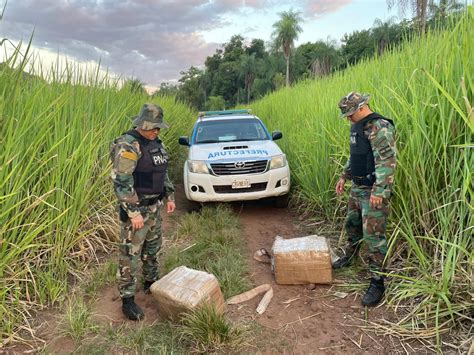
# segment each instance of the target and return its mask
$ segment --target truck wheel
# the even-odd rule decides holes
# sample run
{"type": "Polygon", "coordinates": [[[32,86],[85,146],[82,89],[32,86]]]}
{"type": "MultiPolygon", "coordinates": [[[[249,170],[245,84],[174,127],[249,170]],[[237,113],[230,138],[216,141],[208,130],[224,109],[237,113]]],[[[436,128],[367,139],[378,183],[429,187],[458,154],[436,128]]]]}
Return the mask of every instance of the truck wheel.
{"type": "Polygon", "coordinates": [[[203,205],[202,203],[190,200],[187,200],[186,208],[185,208],[188,213],[196,212],[200,212],[200,209],[201,211],[203,205]]]}
{"type": "Polygon", "coordinates": [[[289,201],[289,194],[284,194],[286,195],[277,196],[274,201],[274,206],[277,208],[284,208],[288,207],[289,201]]]}

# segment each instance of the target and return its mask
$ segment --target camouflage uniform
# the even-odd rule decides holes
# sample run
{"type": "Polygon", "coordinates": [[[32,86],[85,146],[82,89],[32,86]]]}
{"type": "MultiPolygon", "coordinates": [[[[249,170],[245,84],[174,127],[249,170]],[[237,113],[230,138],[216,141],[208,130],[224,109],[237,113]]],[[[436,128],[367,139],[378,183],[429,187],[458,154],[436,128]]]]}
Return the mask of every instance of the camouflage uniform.
{"type": "MultiPolygon", "coordinates": [[[[387,219],[389,211],[389,201],[391,196],[396,164],[396,133],[393,122],[373,112],[361,121],[363,133],[368,139],[373,157],[373,165],[374,173],[370,176],[354,177],[351,170],[351,157],[345,165],[341,178],[353,181],[348,204],[348,210],[345,223],[345,227],[348,237],[347,255],[355,255],[363,245],[363,257],[372,272],[381,271],[387,250],[387,243],[385,234],[387,219]],[[372,208],[369,201],[371,195],[383,198],[381,207],[372,208]]],[[[359,107],[367,103],[368,97],[359,97],[352,98],[357,103],[359,107]]],[[[355,110],[346,110],[350,113],[355,110]]]]}
{"type": "MultiPolygon", "coordinates": [[[[396,149],[395,144],[396,134],[394,126],[384,119],[376,119],[367,123],[364,128],[364,132],[370,141],[373,153],[375,166],[375,181],[373,186],[358,185],[353,182],[351,189],[345,226],[349,242],[347,253],[350,255],[358,251],[363,240],[368,250],[364,253],[364,258],[373,272],[381,269],[387,250],[387,244],[385,235],[387,218],[389,211],[389,202],[391,195],[396,165],[396,149]],[[378,208],[371,208],[369,201],[371,194],[383,198],[382,206],[378,208]]],[[[353,180],[348,159],[341,177],[347,180],[353,180]]]]}
{"type": "MultiPolygon", "coordinates": [[[[138,263],[140,257],[144,265],[142,269],[145,282],[158,280],[158,272],[157,255],[162,244],[160,208],[162,204],[161,200],[164,196],[170,201],[174,201],[174,187],[166,171],[164,178],[164,194],[137,194],[134,175],[137,165],[143,154],[140,148],[139,140],[132,135],[134,131],[130,131],[117,138],[111,146],[111,159],[113,164],[111,176],[113,181],[114,190],[119,202],[120,218],[121,222],[119,268],[117,275],[119,292],[122,298],[135,295],[138,263]],[[144,227],[136,231],[132,230],[130,219],[141,214],[144,220],[144,227]]],[[[162,162],[167,163],[168,157],[165,152],[162,157],[162,162]]],[[[141,121],[143,129],[152,129],[145,124],[141,121]]],[[[141,117],[146,116],[142,109],[141,117]]],[[[135,119],[134,124],[141,123],[135,119]]],[[[161,140],[155,140],[161,144],[161,140]]],[[[167,127],[163,123],[162,127],[167,127]]]]}

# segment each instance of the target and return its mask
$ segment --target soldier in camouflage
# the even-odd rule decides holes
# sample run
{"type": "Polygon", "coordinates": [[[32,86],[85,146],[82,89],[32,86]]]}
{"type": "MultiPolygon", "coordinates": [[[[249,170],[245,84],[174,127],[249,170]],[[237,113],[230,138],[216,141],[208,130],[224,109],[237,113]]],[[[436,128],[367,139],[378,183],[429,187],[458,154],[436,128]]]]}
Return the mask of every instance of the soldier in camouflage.
{"type": "Polygon", "coordinates": [[[346,180],[352,180],[352,186],[349,200],[345,226],[348,237],[348,244],[345,255],[337,260],[333,265],[334,270],[350,265],[362,246],[364,256],[372,275],[369,287],[362,299],[362,304],[366,306],[376,306],[382,299],[385,291],[384,278],[379,272],[383,270],[383,262],[387,252],[386,225],[396,166],[396,131],[392,121],[372,111],[368,105],[369,96],[351,92],[340,100],[339,105],[342,118],[347,118],[351,122],[350,141],[350,156],[345,166],[342,174],[336,186],[336,193],[339,195],[343,193],[346,180]]]}
{"type": "Polygon", "coordinates": [[[168,162],[168,155],[162,143],[158,138],[161,129],[169,128],[163,121],[163,110],[155,104],[145,104],[133,122],[134,129],[124,133],[114,141],[111,148],[112,172],[112,178],[115,193],[118,199],[121,225],[121,233],[119,267],[117,276],[119,292],[122,300],[122,310],[127,317],[132,320],[141,320],[145,314],[135,302],[134,298],[136,290],[137,273],[139,258],[143,264],[142,268],[144,280],[143,286],[145,293],[149,293],[150,285],[158,279],[158,273],[157,254],[162,244],[160,208],[162,204],[162,199],[166,198],[167,212],[171,213],[175,210],[174,195],[174,187],[168,176],[167,170],[168,162]]]}

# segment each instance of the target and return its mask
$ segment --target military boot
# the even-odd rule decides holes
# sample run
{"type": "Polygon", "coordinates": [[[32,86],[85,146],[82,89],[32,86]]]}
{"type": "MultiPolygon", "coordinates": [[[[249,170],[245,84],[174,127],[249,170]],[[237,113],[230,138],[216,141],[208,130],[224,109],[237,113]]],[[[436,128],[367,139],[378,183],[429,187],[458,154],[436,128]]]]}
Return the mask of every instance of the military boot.
{"type": "Polygon", "coordinates": [[[123,313],[127,316],[128,319],[133,320],[140,320],[144,318],[144,313],[139,306],[135,303],[134,298],[134,296],[128,296],[130,297],[126,297],[122,298],[122,309],[123,313]]]}
{"type": "Polygon", "coordinates": [[[156,281],[147,281],[145,280],[143,284],[143,290],[145,294],[151,294],[150,286],[151,288],[151,285],[156,281]]]}
{"type": "Polygon", "coordinates": [[[370,282],[369,286],[361,301],[362,305],[367,306],[375,306],[383,299],[385,289],[384,282],[382,277],[376,277],[378,278],[373,277],[370,282]]]}

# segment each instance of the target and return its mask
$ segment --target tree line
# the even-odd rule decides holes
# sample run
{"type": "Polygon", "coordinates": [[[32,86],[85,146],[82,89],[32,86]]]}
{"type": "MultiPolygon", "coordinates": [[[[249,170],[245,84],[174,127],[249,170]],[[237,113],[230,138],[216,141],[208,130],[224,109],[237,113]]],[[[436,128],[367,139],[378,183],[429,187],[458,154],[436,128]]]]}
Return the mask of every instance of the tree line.
{"type": "MultiPolygon", "coordinates": [[[[366,58],[383,55],[385,51],[429,29],[449,26],[464,7],[454,0],[414,0],[398,1],[390,0],[386,3],[390,6],[398,5],[401,15],[407,6],[411,4],[414,15],[413,19],[396,22],[394,17],[384,22],[377,18],[370,29],[352,32],[341,37],[339,46],[335,40],[321,40],[302,44],[295,48],[294,44],[302,30],[299,24],[302,20],[298,12],[290,11],[280,13],[280,18],[273,26],[272,40],[267,44],[261,39],[253,39],[247,43],[241,35],[235,35],[212,55],[207,57],[203,68],[192,67],[180,73],[179,84],[162,83],[154,95],[172,95],[199,110],[221,110],[241,104],[247,104],[252,100],[259,99],[268,93],[301,80],[312,79],[329,75],[335,71],[344,69],[366,58]]],[[[131,87],[135,90],[140,89],[140,82],[136,80],[131,87]]]]}

